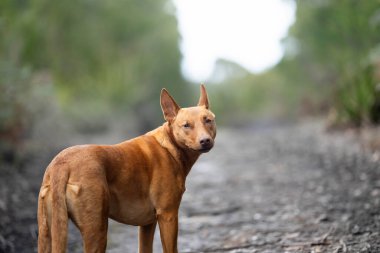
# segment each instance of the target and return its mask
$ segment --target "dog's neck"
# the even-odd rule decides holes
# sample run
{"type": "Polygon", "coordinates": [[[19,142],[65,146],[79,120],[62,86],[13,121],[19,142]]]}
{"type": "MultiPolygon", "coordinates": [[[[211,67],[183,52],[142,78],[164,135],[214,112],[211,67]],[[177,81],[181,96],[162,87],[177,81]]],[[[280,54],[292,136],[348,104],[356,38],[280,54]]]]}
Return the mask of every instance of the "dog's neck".
{"type": "Polygon", "coordinates": [[[185,176],[187,176],[191,169],[194,164],[199,157],[201,153],[189,149],[180,147],[175,140],[168,121],[161,126],[152,131],[146,134],[150,136],[153,136],[162,147],[168,150],[172,157],[176,160],[180,167],[183,171],[185,176]]]}

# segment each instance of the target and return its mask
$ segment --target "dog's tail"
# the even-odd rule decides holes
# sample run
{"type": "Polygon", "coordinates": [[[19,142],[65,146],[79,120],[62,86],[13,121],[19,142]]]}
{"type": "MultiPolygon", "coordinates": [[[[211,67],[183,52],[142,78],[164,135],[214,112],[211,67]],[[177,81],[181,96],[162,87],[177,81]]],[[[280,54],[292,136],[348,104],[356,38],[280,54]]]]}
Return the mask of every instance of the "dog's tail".
{"type": "Polygon", "coordinates": [[[49,252],[56,253],[66,253],[68,223],[68,216],[66,200],[66,188],[69,176],[68,171],[63,168],[59,168],[55,167],[50,179],[50,184],[45,191],[51,191],[48,193],[44,192],[44,188],[41,188],[38,211],[39,227],[39,231],[38,252],[41,253],[49,252]],[[47,213],[49,211],[51,221],[49,222],[47,213]],[[46,205],[49,200],[49,209],[46,205]]]}
{"type": "Polygon", "coordinates": [[[37,216],[38,220],[38,253],[46,253],[51,252],[51,242],[50,231],[48,222],[47,211],[45,202],[46,200],[45,198],[47,193],[49,189],[49,185],[43,185],[40,190],[39,196],[38,199],[38,212],[37,216]]]}

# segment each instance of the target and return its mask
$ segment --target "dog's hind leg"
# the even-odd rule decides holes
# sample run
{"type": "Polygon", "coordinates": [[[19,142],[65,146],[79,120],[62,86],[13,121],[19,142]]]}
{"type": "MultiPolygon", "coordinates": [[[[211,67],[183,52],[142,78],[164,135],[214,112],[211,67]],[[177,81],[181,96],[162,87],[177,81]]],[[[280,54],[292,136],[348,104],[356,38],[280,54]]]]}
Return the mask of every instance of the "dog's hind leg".
{"type": "Polygon", "coordinates": [[[88,225],[82,228],[81,231],[83,242],[84,252],[87,253],[102,253],[106,252],[107,240],[107,235],[108,219],[103,220],[95,221],[97,222],[92,221],[92,224],[90,226],[88,225]]]}
{"type": "Polygon", "coordinates": [[[139,253],[152,253],[153,251],[153,242],[155,230],[157,222],[154,222],[154,223],[139,227],[139,253]]]}
{"type": "Polygon", "coordinates": [[[107,239],[108,217],[108,204],[109,194],[103,182],[99,181],[93,181],[88,184],[83,184],[79,186],[67,184],[69,191],[67,191],[68,204],[69,214],[74,223],[80,231],[82,236],[84,252],[87,253],[103,253],[106,251],[107,239]]]}

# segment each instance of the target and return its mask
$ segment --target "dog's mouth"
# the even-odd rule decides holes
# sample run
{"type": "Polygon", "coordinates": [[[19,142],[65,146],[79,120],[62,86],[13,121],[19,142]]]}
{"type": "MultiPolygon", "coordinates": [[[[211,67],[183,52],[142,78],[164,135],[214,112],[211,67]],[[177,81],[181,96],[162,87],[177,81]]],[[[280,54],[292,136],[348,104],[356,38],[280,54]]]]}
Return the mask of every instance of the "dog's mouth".
{"type": "Polygon", "coordinates": [[[212,148],[212,146],[210,147],[204,147],[197,149],[192,148],[188,147],[189,149],[195,152],[204,153],[205,153],[209,152],[212,148]]]}
{"type": "Polygon", "coordinates": [[[204,146],[199,149],[197,150],[202,153],[206,153],[210,151],[213,147],[213,145],[206,145],[208,146],[204,146]]]}
{"type": "Polygon", "coordinates": [[[198,151],[202,153],[206,153],[210,151],[212,148],[213,147],[209,147],[207,148],[202,148],[198,150],[198,151]]]}

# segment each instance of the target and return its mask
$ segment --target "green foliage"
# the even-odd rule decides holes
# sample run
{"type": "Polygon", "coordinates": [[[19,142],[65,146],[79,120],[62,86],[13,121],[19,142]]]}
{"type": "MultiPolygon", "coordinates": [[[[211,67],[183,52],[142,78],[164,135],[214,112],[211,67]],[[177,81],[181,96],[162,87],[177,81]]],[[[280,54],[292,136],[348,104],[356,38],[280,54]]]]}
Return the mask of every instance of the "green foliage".
{"type": "Polygon", "coordinates": [[[157,123],[162,118],[154,115],[160,115],[159,111],[141,109],[140,101],[151,101],[157,108],[159,91],[163,86],[176,87],[176,96],[186,98],[186,88],[180,74],[180,55],[178,47],[179,36],[177,30],[175,17],[163,8],[169,4],[166,0],[156,1],[151,0],[139,1],[110,0],[106,1],[81,1],[75,5],[69,2],[58,1],[36,0],[35,14],[38,18],[37,24],[33,24],[33,28],[40,26],[43,47],[48,53],[45,60],[54,75],[54,79],[59,89],[59,95],[65,105],[84,103],[93,103],[94,98],[105,106],[118,109],[123,113],[127,112],[129,108],[140,113],[146,118],[149,126],[142,126],[148,128],[157,123]]]}
{"type": "Polygon", "coordinates": [[[298,63],[300,72],[307,73],[302,78],[304,82],[328,91],[327,97],[323,100],[331,105],[337,112],[336,122],[347,123],[358,125],[370,123],[370,111],[375,102],[375,80],[373,68],[378,68],[377,63],[380,58],[373,59],[372,51],[380,44],[380,1],[364,1],[346,0],[342,1],[330,0],[319,1],[297,1],[296,22],[291,29],[287,40],[297,45],[296,53],[291,54],[289,49],[287,56],[291,64],[298,63]]]}
{"type": "Polygon", "coordinates": [[[339,112],[337,116],[336,123],[350,123],[359,126],[363,124],[368,124],[372,121],[371,114],[372,108],[375,103],[375,98],[376,90],[373,72],[373,68],[371,66],[359,71],[352,77],[347,78],[345,81],[345,85],[340,88],[337,93],[337,101],[336,105],[339,112]]]}
{"type": "Polygon", "coordinates": [[[11,132],[18,132],[15,141],[20,143],[32,127],[32,122],[39,117],[41,103],[46,107],[51,106],[51,100],[43,100],[47,96],[58,100],[60,107],[71,120],[86,132],[104,129],[112,117],[132,117],[141,132],[162,122],[162,114],[159,107],[159,94],[162,87],[167,87],[180,103],[185,103],[188,98],[188,89],[180,73],[180,62],[181,56],[178,43],[179,39],[176,20],[169,0],[96,0],[90,1],[82,0],[77,2],[50,0],[5,0],[0,3],[0,142],[5,143],[11,132]],[[51,87],[43,94],[35,91],[45,86],[33,81],[43,75],[51,87]]]}

